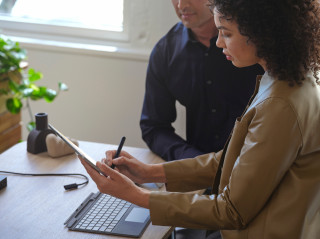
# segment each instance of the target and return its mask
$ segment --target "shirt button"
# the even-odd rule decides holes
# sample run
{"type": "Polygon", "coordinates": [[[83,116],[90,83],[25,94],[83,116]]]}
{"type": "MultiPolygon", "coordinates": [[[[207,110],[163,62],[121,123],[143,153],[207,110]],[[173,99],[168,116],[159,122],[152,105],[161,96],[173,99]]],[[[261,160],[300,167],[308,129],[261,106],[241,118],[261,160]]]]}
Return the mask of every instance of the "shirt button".
{"type": "Polygon", "coordinates": [[[216,139],[219,139],[220,137],[220,136],[216,134],[217,135],[214,135],[215,140],[216,139]]]}
{"type": "Polygon", "coordinates": [[[212,113],[216,113],[218,111],[214,108],[212,109],[211,110],[212,113]]]}
{"type": "Polygon", "coordinates": [[[210,54],[207,52],[203,55],[208,56],[210,54]]]}
{"type": "Polygon", "coordinates": [[[212,83],[212,82],[213,81],[209,80],[205,82],[209,85],[213,84],[212,83]]]}

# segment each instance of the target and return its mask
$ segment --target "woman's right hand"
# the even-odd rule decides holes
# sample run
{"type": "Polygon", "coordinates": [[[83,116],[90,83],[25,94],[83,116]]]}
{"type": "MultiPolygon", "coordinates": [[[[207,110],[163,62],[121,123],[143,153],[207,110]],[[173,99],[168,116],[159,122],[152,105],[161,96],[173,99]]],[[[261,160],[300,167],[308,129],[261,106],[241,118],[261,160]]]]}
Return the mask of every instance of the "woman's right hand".
{"type": "Polygon", "coordinates": [[[149,182],[148,177],[149,173],[148,172],[151,166],[151,165],[141,162],[125,151],[121,151],[120,156],[117,158],[113,159],[114,155],[116,154],[116,150],[108,150],[110,151],[106,151],[106,158],[101,161],[109,166],[113,164],[115,165],[115,169],[121,173],[125,175],[133,181],[140,184],[144,183],[149,182]]]}

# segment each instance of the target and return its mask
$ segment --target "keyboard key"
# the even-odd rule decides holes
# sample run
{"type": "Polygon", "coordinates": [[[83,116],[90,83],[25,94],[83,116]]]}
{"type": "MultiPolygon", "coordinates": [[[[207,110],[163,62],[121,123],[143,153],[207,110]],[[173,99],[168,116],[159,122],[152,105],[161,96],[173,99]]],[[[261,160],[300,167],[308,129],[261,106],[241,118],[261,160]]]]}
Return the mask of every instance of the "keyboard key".
{"type": "Polygon", "coordinates": [[[115,219],[116,220],[120,220],[123,215],[124,215],[127,210],[127,208],[126,210],[125,208],[121,210],[115,219]]]}

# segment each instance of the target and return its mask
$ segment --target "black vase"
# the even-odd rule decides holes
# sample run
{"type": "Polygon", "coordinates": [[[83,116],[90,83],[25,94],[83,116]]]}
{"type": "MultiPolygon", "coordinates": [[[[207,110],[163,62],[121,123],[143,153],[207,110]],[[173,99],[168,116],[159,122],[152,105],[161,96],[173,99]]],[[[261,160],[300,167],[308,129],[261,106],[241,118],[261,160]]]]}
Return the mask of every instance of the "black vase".
{"type": "Polygon", "coordinates": [[[36,154],[47,151],[46,140],[46,136],[51,133],[55,133],[50,129],[48,127],[48,114],[46,113],[37,113],[35,116],[36,128],[31,131],[28,136],[27,141],[27,150],[29,153],[36,154]]]}

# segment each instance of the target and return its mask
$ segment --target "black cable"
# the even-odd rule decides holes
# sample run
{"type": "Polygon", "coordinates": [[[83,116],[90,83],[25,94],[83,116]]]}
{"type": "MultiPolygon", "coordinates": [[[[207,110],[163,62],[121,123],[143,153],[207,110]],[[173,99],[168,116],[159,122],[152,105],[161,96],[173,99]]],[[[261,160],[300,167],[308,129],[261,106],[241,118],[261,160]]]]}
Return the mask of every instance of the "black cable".
{"type": "Polygon", "coordinates": [[[78,187],[79,186],[88,184],[89,180],[89,179],[86,175],[77,173],[49,173],[43,174],[27,173],[23,173],[7,171],[0,171],[0,173],[11,174],[15,175],[28,176],[81,176],[85,178],[87,180],[84,182],[79,184],[75,183],[66,185],[64,185],[65,190],[68,190],[77,189],[78,187]]]}

